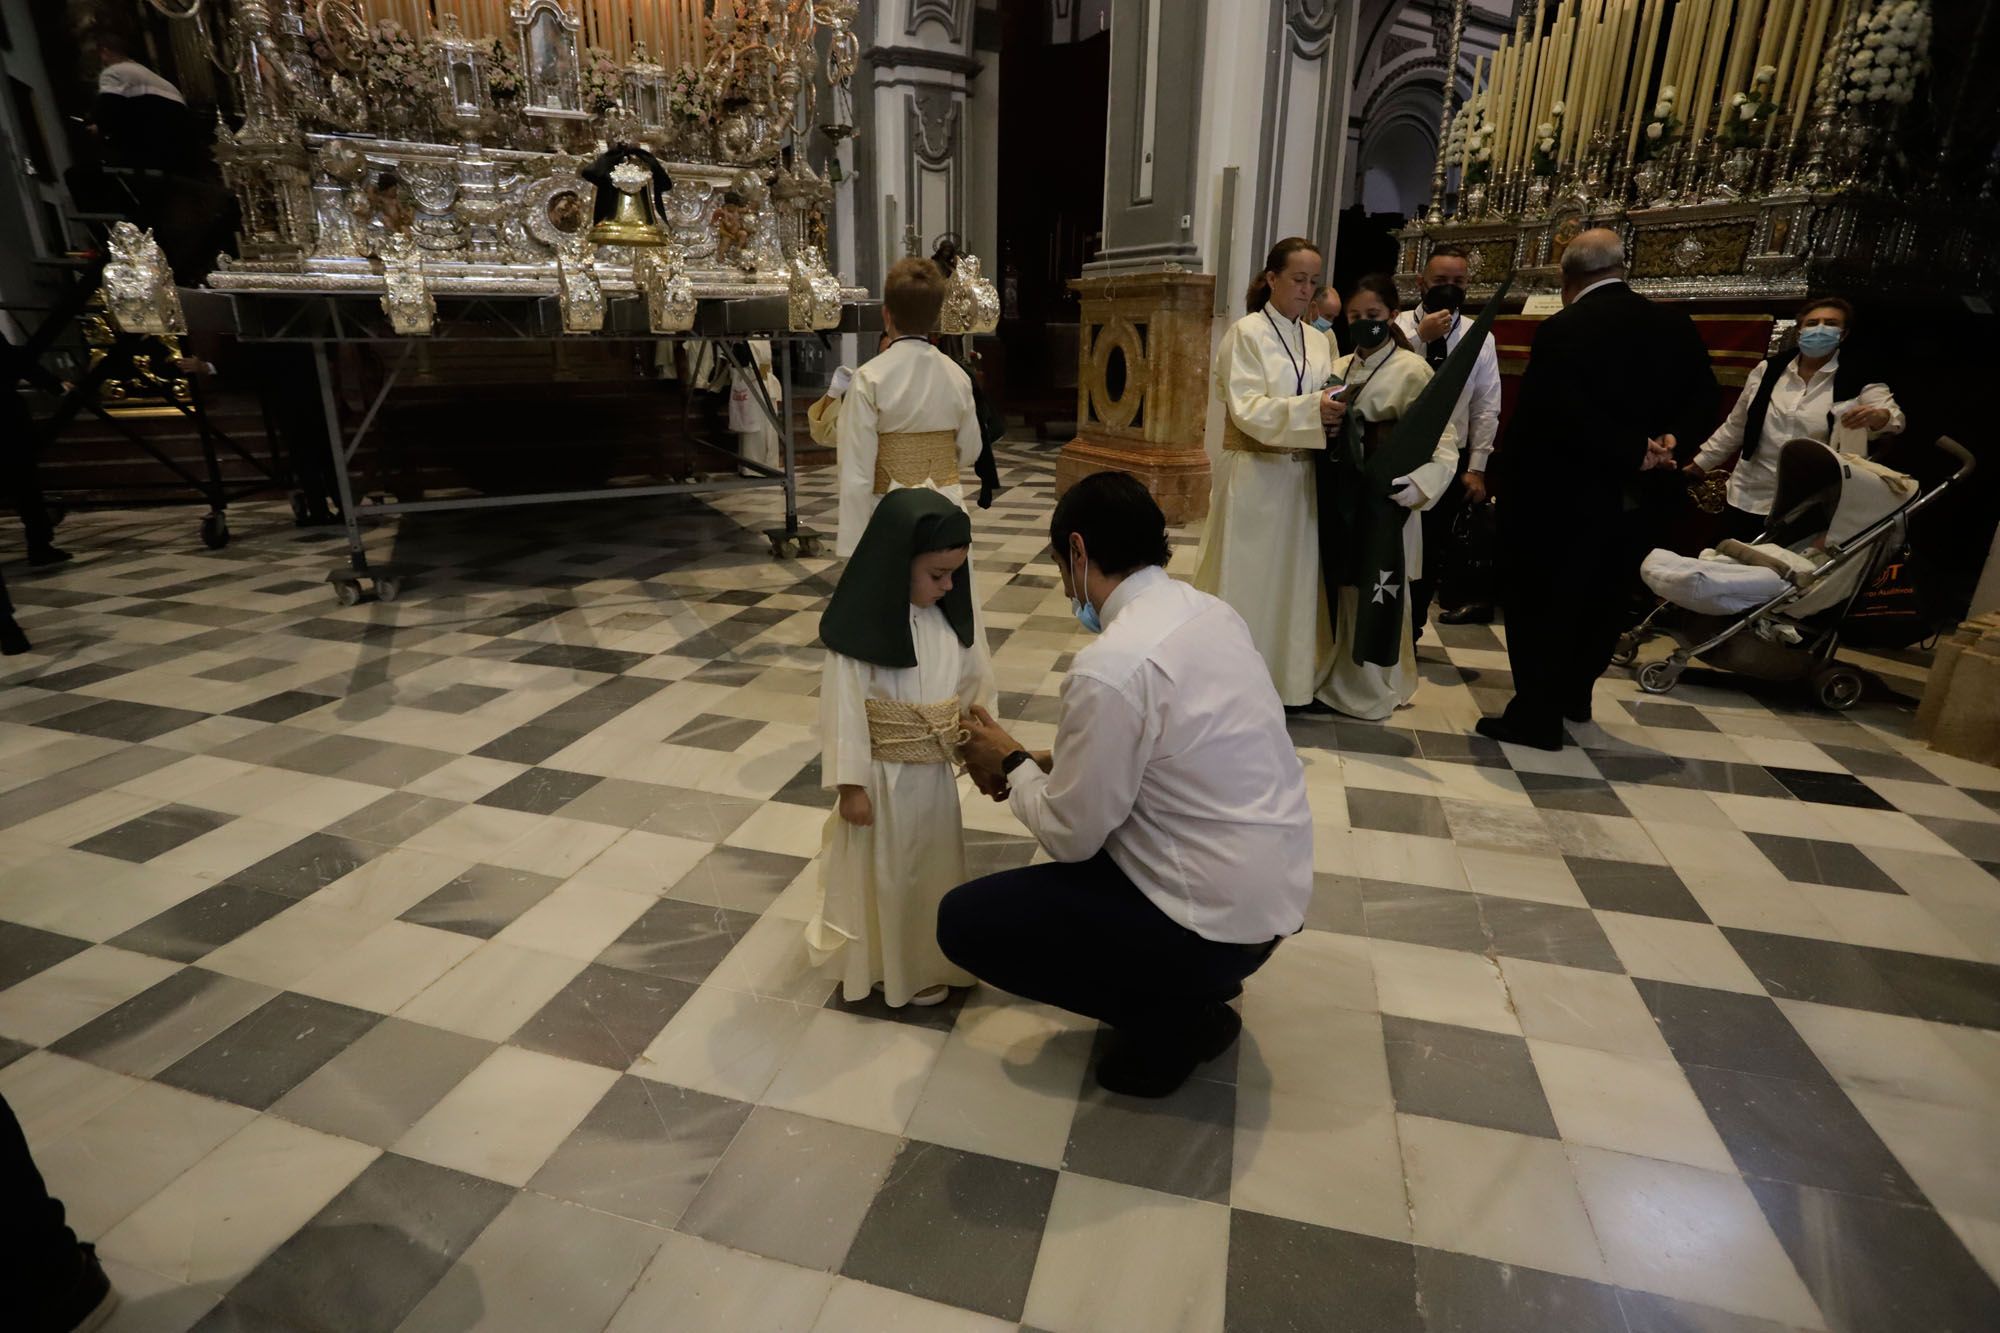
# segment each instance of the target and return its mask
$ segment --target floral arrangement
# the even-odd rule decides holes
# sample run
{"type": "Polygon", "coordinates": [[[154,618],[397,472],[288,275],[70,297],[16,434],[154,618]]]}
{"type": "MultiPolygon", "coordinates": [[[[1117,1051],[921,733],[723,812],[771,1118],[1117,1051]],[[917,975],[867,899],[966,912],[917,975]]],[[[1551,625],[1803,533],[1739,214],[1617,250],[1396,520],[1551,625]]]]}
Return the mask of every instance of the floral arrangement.
{"type": "Polygon", "coordinates": [[[1860,39],[1849,58],[1845,75],[1844,99],[1851,107],[1876,102],[1899,106],[1913,101],[1916,80],[1929,70],[1926,53],[1932,29],[1932,12],[1928,0],[1881,0],[1865,18],[1857,21],[1860,39]]]}
{"type": "Polygon", "coordinates": [[[1733,94],[1729,111],[1724,116],[1719,135],[1723,143],[1734,148],[1753,147],[1763,135],[1769,118],[1777,109],[1769,94],[1776,75],[1776,67],[1764,64],[1754,71],[1750,88],[1733,94]]]}
{"type": "Polygon", "coordinates": [[[1532,170],[1537,177],[1552,177],[1557,169],[1556,153],[1560,141],[1566,104],[1558,100],[1551,108],[1549,118],[1537,125],[1535,146],[1532,155],[1532,170]]]}
{"type": "Polygon", "coordinates": [[[1652,114],[1645,126],[1639,145],[1639,154],[1642,160],[1661,152],[1671,145],[1685,122],[1675,114],[1677,107],[1677,91],[1674,85],[1663,85],[1659,92],[1652,114]]]}
{"type": "Polygon", "coordinates": [[[399,101],[420,99],[429,93],[434,82],[434,72],[417,41],[394,19],[379,20],[370,34],[369,46],[365,61],[365,74],[372,93],[381,98],[399,101]]]}
{"type": "Polygon", "coordinates": [[[667,81],[667,111],[670,117],[687,125],[699,125],[712,124],[715,119],[713,102],[698,70],[685,63],[670,74],[667,81]]]}
{"type": "Polygon", "coordinates": [[[1447,162],[1465,162],[1464,184],[1469,186],[1483,184],[1490,178],[1492,157],[1491,144],[1492,126],[1488,116],[1486,95],[1482,93],[1470,99],[1458,115],[1453,118],[1447,141],[1447,162]]]}
{"type": "Polygon", "coordinates": [[[489,94],[495,102],[504,105],[514,103],[523,93],[523,82],[518,61],[513,50],[506,41],[498,37],[489,39],[486,57],[487,87],[489,94]]]}
{"type": "Polygon", "coordinates": [[[582,74],[582,90],[585,109],[600,115],[608,113],[620,104],[623,98],[624,70],[609,50],[594,45],[588,47],[584,55],[582,74]]]}

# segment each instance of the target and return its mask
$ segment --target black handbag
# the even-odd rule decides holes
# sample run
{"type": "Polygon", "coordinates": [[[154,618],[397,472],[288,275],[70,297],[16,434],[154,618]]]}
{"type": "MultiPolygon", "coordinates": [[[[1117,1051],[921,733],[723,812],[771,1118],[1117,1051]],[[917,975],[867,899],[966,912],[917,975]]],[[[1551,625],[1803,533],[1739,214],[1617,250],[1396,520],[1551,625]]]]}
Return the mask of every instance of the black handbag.
{"type": "Polygon", "coordinates": [[[1458,607],[1493,603],[1496,599],[1498,532],[1497,510],[1493,502],[1488,500],[1481,503],[1461,505],[1452,518],[1450,540],[1440,572],[1440,599],[1444,605],[1458,607]]]}

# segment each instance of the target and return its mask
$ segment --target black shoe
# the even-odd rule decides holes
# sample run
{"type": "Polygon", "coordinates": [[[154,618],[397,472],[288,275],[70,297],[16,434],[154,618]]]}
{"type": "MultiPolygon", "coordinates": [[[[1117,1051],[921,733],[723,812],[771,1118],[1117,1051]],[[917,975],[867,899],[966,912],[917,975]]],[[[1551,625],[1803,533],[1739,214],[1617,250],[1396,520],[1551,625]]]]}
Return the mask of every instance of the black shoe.
{"type": "Polygon", "coordinates": [[[16,621],[10,617],[0,618],[0,656],[12,656],[24,654],[31,651],[31,644],[16,621]]]}
{"type": "Polygon", "coordinates": [[[1204,1011],[1195,1028],[1178,1046],[1162,1047],[1114,1034],[1114,1044],[1099,1063],[1095,1079],[1104,1090],[1128,1096],[1157,1099],[1168,1096],[1181,1087],[1199,1066],[1222,1055],[1241,1036],[1242,1018],[1226,1004],[1217,1003],[1204,1011]]]}
{"type": "Polygon", "coordinates": [[[1527,730],[1509,722],[1502,716],[1482,718],[1476,725],[1477,732],[1481,735],[1494,740],[1552,752],[1563,749],[1564,740],[1560,734],[1553,736],[1530,734],[1527,730]]]}
{"type": "Polygon", "coordinates": [[[1591,724],[1593,715],[1591,705],[1587,702],[1581,705],[1564,710],[1564,717],[1569,722],[1582,725],[1591,724]]]}
{"type": "Polygon", "coordinates": [[[1284,710],[1288,717],[1302,717],[1333,716],[1335,711],[1330,706],[1319,700],[1314,699],[1303,705],[1293,706],[1285,705],[1284,710]]]}
{"type": "Polygon", "coordinates": [[[42,568],[61,564],[72,559],[70,554],[49,543],[30,547],[28,553],[28,562],[31,567],[42,568]]]}
{"type": "Polygon", "coordinates": [[[106,1322],[118,1305],[118,1297],[98,1259],[93,1244],[77,1245],[77,1266],[68,1279],[67,1289],[51,1292],[30,1329],[38,1333],[92,1333],[106,1322]]]}
{"type": "Polygon", "coordinates": [[[1445,611],[1439,614],[1438,619],[1440,623],[1450,625],[1465,625],[1469,624],[1490,625],[1496,616],[1492,604],[1468,604],[1467,606],[1445,611]]]}

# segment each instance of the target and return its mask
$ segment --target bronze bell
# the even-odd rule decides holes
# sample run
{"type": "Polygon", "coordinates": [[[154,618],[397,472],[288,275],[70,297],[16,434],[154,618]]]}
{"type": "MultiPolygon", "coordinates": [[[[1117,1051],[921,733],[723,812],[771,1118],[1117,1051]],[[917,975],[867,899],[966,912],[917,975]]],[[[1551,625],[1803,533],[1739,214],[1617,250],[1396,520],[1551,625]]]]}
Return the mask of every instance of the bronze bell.
{"type": "Polygon", "coordinates": [[[658,246],[667,243],[667,234],[653,217],[651,191],[653,176],[641,162],[629,160],[619,162],[610,172],[610,182],[617,194],[611,215],[593,225],[588,235],[590,241],[599,245],[658,246]]]}

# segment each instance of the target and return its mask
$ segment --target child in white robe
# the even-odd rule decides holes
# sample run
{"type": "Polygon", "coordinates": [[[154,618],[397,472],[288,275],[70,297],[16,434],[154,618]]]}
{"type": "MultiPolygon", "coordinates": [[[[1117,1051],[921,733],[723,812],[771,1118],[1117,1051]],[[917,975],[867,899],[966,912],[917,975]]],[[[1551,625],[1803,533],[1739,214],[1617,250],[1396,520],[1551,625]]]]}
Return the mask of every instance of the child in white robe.
{"type": "MultiPolygon", "coordinates": [[[[739,459],[771,469],[783,469],[782,441],[778,431],[766,414],[750,376],[742,367],[734,368],[729,409],[729,426],[738,435],[739,459]]],[[[750,342],[753,360],[764,394],[782,419],[785,412],[781,387],[773,371],[772,348],[768,340],[758,339],[750,342]]],[[[753,468],[739,467],[740,476],[751,477],[767,475],[753,468]]]]}
{"type": "Polygon", "coordinates": [[[825,840],[819,908],[805,930],[814,965],[837,964],[845,1000],[857,1002],[879,987],[889,1006],[937,1004],[975,979],[946,960],[936,940],[937,907],[944,894],[966,879],[957,766],[961,714],[973,706],[995,707],[996,687],[983,636],[975,632],[965,568],[971,529],[965,510],[934,490],[897,488],[877,505],[820,623],[826,654],[821,686],[822,782],[840,795],[825,840]]]}

